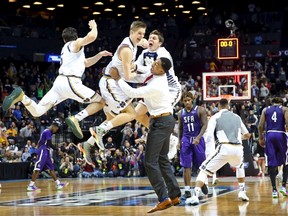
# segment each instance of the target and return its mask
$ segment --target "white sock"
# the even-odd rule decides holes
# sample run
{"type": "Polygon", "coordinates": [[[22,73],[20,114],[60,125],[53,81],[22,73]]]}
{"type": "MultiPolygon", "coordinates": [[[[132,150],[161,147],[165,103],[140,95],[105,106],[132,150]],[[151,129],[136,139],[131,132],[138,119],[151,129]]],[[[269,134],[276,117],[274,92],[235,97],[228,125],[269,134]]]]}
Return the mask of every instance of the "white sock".
{"type": "Polygon", "coordinates": [[[112,121],[108,121],[104,122],[99,126],[106,131],[108,131],[113,128],[113,126],[111,122],[112,121]]]}
{"type": "Polygon", "coordinates": [[[239,186],[240,190],[246,191],[245,190],[245,182],[241,183],[239,183],[239,186]]]}
{"type": "Polygon", "coordinates": [[[194,190],[195,195],[198,197],[199,197],[201,192],[201,188],[199,187],[195,187],[194,190]]]}
{"type": "Polygon", "coordinates": [[[24,95],[22,101],[21,101],[24,105],[25,106],[31,102],[31,100],[28,96],[24,95]]]}
{"type": "Polygon", "coordinates": [[[93,146],[95,142],[95,138],[94,140],[93,136],[90,136],[90,137],[86,142],[93,146]]]}
{"type": "Polygon", "coordinates": [[[205,185],[208,186],[208,176],[205,180],[205,185]]]}
{"type": "Polygon", "coordinates": [[[36,183],[34,181],[30,181],[29,186],[32,186],[36,183]]]}
{"type": "Polygon", "coordinates": [[[185,191],[190,191],[190,186],[186,186],[184,187],[185,191]]]}
{"type": "Polygon", "coordinates": [[[55,182],[57,185],[61,183],[60,182],[58,178],[55,182]]]}
{"type": "Polygon", "coordinates": [[[81,111],[75,115],[75,118],[79,121],[81,121],[89,115],[87,111],[85,110],[87,109],[85,109],[81,111]]]}

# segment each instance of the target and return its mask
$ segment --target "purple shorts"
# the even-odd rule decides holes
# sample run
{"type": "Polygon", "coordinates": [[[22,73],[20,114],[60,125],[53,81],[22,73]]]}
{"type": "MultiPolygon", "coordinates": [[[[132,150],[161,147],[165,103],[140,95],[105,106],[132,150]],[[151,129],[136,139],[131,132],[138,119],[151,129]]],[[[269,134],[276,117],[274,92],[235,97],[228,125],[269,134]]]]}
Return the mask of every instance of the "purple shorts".
{"type": "Polygon", "coordinates": [[[192,144],[193,140],[191,137],[182,137],[181,141],[180,158],[180,164],[185,168],[191,168],[193,164],[194,169],[195,168],[198,169],[202,163],[206,158],[205,151],[205,144],[203,136],[202,138],[201,136],[200,143],[197,145],[192,144]]]}
{"type": "Polygon", "coordinates": [[[49,150],[45,147],[41,148],[41,146],[37,151],[37,159],[35,165],[34,170],[37,170],[41,172],[41,171],[45,169],[54,170],[55,167],[54,166],[53,162],[52,162],[49,150]]]}
{"type": "Polygon", "coordinates": [[[268,166],[279,166],[283,164],[286,165],[288,164],[287,147],[287,137],[285,133],[279,132],[268,132],[266,135],[265,153],[266,153],[268,161],[268,166]]]}

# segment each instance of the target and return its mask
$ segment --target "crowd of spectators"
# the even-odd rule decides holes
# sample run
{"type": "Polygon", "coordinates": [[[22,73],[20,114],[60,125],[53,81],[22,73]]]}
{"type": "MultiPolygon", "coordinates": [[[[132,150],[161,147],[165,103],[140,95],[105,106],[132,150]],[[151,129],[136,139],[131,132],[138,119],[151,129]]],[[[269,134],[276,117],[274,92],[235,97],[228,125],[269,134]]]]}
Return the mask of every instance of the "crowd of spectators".
{"type": "MultiPolygon", "coordinates": [[[[61,128],[58,138],[54,140],[54,144],[58,146],[58,151],[52,154],[58,172],[61,177],[75,177],[80,176],[84,177],[125,176],[145,176],[145,169],[143,163],[145,155],[145,143],[147,134],[147,130],[138,122],[132,121],[111,131],[104,137],[106,150],[100,153],[97,148],[92,148],[93,161],[92,165],[85,163],[81,154],[77,148],[78,140],[73,136],[67,127],[61,128]],[[71,136],[67,136],[70,132],[71,136]]],[[[29,161],[32,167],[35,159],[36,148],[40,133],[51,124],[51,120],[56,117],[63,119],[72,113],[77,112],[84,106],[68,99],[39,118],[35,118],[28,114],[23,105],[19,103],[12,107],[4,114],[1,108],[0,115],[1,119],[0,126],[0,158],[1,162],[6,162],[29,161]]],[[[262,109],[269,104],[269,99],[275,95],[282,97],[286,107],[288,103],[288,95],[286,83],[287,60],[283,59],[267,57],[262,59],[262,61],[254,60],[247,61],[245,57],[241,57],[239,68],[245,68],[245,71],[251,71],[252,76],[251,91],[251,100],[231,102],[231,110],[240,115],[243,121],[253,135],[250,142],[251,148],[251,152],[255,154],[257,143],[257,125],[262,109]],[[273,75],[270,71],[274,71],[273,75]]],[[[19,85],[37,102],[43,97],[53,82],[57,74],[57,66],[50,63],[43,65],[31,62],[11,62],[5,67],[4,61],[1,74],[3,74],[0,85],[1,100],[12,91],[14,87],[19,85]]],[[[194,103],[205,107],[208,115],[212,115],[218,111],[217,102],[204,102],[202,96],[202,79],[200,75],[195,77],[191,74],[181,73],[178,75],[181,82],[183,92],[187,91],[191,91],[195,97],[194,103]]],[[[98,89],[95,83],[99,82],[101,67],[96,67],[87,71],[83,80],[87,86],[98,89]]],[[[181,174],[181,168],[178,157],[170,161],[174,168],[176,174],[181,174]]],[[[95,125],[104,119],[103,111],[94,116],[90,117],[94,119],[95,125]]],[[[175,108],[174,113],[176,118],[178,112],[183,106],[181,100],[175,108]]],[[[221,62],[217,61],[217,67],[223,69],[221,62]]],[[[91,125],[82,125],[83,128],[87,128],[91,125]]],[[[177,124],[175,130],[177,136],[177,124]]],[[[43,176],[47,176],[43,171],[43,176]]],[[[138,103],[135,99],[134,103],[138,103]]]]}

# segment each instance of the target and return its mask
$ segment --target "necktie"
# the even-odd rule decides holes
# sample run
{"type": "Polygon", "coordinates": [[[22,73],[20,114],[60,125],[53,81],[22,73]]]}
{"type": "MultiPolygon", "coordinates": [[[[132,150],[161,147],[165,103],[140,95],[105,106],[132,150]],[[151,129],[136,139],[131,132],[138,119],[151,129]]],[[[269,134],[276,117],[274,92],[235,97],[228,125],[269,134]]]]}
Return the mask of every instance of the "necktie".
{"type": "MultiPolygon", "coordinates": [[[[144,86],[148,84],[147,83],[153,76],[153,74],[152,74],[148,76],[144,81],[142,85],[144,86]]],[[[142,98],[142,99],[144,103],[144,98],[142,98]]]]}
{"type": "Polygon", "coordinates": [[[153,74],[150,75],[144,80],[143,85],[146,85],[149,80],[153,77],[153,74]]]}

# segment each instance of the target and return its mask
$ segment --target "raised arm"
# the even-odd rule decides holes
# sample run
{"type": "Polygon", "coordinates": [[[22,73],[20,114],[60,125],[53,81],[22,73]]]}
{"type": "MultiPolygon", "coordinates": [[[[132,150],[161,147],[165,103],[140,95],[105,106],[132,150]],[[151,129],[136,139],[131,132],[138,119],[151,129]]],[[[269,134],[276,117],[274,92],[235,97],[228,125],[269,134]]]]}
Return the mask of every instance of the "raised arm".
{"type": "Polygon", "coordinates": [[[82,47],[95,41],[98,35],[97,25],[95,21],[96,20],[90,20],[88,24],[90,29],[91,29],[85,37],[79,37],[73,42],[72,43],[72,48],[74,52],[78,52],[82,47]]]}

